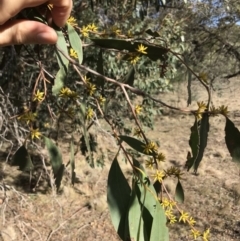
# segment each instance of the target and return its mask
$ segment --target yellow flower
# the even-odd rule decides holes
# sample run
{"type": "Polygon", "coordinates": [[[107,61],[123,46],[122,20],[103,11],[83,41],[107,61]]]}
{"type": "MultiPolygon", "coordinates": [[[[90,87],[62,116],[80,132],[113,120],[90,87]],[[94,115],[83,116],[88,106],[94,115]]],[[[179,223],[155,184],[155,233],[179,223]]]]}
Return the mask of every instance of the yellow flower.
{"type": "Polygon", "coordinates": [[[70,56],[73,58],[78,58],[78,57],[77,53],[74,49],[70,48],[70,56]]]}
{"type": "Polygon", "coordinates": [[[203,238],[202,236],[203,240],[204,241],[208,241],[209,240],[210,230],[211,229],[207,229],[203,234],[203,238]]]}
{"type": "Polygon", "coordinates": [[[164,197],[161,203],[161,204],[164,209],[167,208],[169,209],[167,210],[172,210],[173,208],[176,204],[176,202],[172,200],[165,198],[164,197]]]}
{"type": "Polygon", "coordinates": [[[165,215],[166,215],[170,222],[170,224],[173,224],[177,222],[176,217],[173,215],[172,210],[168,209],[165,211],[165,215]]]}
{"type": "Polygon", "coordinates": [[[113,34],[117,35],[117,36],[121,34],[121,30],[120,29],[119,30],[117,26],[113,26],[112,29],[113,34]]]}
{"type": "Polygon", "coordinates": [[[95,92],[96,90],[96,86],[94,84],[90,83],[88,83],[87,86],[88,92],[91,97],[95,92]]]}
{"type": "Polygon", "coordinates": [[[140,129],[139,128],[135,128],[134,130],[134,134],[133,135],[138,137],[142,137],[142,133],[140,129]]]}
{"type": "Polygon", "coordinates": [[[87,25],[87,27],[83,26],[83,28],[81,30],[82,35],[85,37],[89,37],[89,29],[87,25]]]}
{"type": "Polygon", "coordinates": [[[210,108],[210,112],[212,116],[218,116],[219,112],[219,109],[216,109],[215,106],[211,106],[210,108]]]}
{"type": "Polygon", "coordinates": [[[85,84],[86,82],[86,84],[90,82],[90,78],[86,78],[88,77],[86,76],[83,77],[85,84]]]}
{"type": "Polygon", "coordinates": [[[173,209],[174,206],[176,206],[176,202],[172,200],[169,200],[168,208],[171,209],[173,209]]]}
{"type": "Polygon", "coordinates": [[[165,198],[164,197],[161,203],[162,207],[164,208],[168,208],[168,210],[172,210],[173,208],[176,204],[176,202],[172,200],[165,198]]]}
{"type": "Polygon", "coordinates": [[[35,138],[39,139],[41,135],[41,132],[40,134],[39,129],[32,129],[30,130],[31,134],[31,138],[33,139],[35,138]]]}
{"type": "Polygon", "coordinates": [[[170,219],[171,216],[173,216],[172,210],[168,209],[165,211],[165,215],[170,219]]]}
{"type": "Polygon", "coordinates": [[[223,105],[218,108],[220,114],[225,115],[223,116],[227,117],[229,112],[228,110],[228,107],[223,105]]]}
{"type": "Polygon", "coordinates": [[[77,93],[75,91],[71,91],[68,95],[69,98],[76,99],[79,97],[77,93]]]}
{"type": "Polygon", "coordinates": [[[182,177],[180,176],[184,174],[180,172],[182,171],[178,168],[176,167],[174,167],[173,166],[169,168],[165,171],[166,175],[170,176],[174,175],[176,177],[180,179],[182,177]]]}
{"type": "Polygon", "coordinates": [[[207,108],[206,104],[202,101],[203,102],[197,102],[197,104],[199,108],[198,109],[200,113],[203,113],[206,109],[207,108]]]}
{"type": "Polygon", "coordinates": [[[173,215],[171,215],[169,219],[170,220],[170,224],[173,224],[177,222],[177,220],[175,216],[173,215]]]}
{"type": "Polygon", "coordinates": [[[137,115],[141,113],[142,109],[142,106],[138,105],[136,105],[135,110],[135,112],[137,115]]]}
{"type": "Polygon", "coordinates": [[[37,90],[37,93],[34,94],[34,98],[33,101],[36,101],[41,102],[44,98],[44,92],[39,92],[41,91],[37,90]]]}
{"type": "Polygon", "coordinates": [[[87,119],[92,119],[94,115],[94,112],[92,108],[88,108],[87,111],[86,115],[87,119]]]}
{"type": "Polygon", "coordinates": [[[67,21],[67,23],[71,25],[73,27],[77,26],[77,20],[72,16],[70,16],[67,21]]]}
{"type": "Polygon", "coordinates": [[[28,125],[29,123],[30,122],[34,122],[36,119],[37,114],[35,113],[30,112],[32,111],[27,111],[29,112],[25,112],[22,116],[21,114],[18,118],[20,120],[26,121],[28,125]]]}
{"type": "Polygon", "coordinates": [[[106,98],[104,98],[101,94],[98,99],[101,106],[102,105],[103,105],[106,100],[106,98]]]}
{"type": "Polygon", "coordinates": [[[156,157],[156,160],[159,162],[164,162],[165,160],[165,155],[162,153],[158,153],[156,157]]]}
{"type": "Polygon", "coordinates": [[[153,158],[150,158],[150,159],[146,161],[145,166],[148,168],[153,169],[153,165],[155,164],[153,158]]]}
{"type": "Polygon", "coordinates": [[[187,220],[188,222],[189,216],[189,214],[187,212],[181,211],[181,215],[179,219],[179,222],[182,221],[185,223],[187,220]]]}
{"type": "Polygon", "coordinates": [[[154,142],[150,142],[144,146],[144,148],[143,152],[147,154],[151,154],[157,152],[157,147],[155,143],[154,142]]]}
{"type": "Polygon", "coordinates": [[[67,87],[63,87],[60,91],[59,96],[60,97],[66,98],[70,96],[71,96],[72,91],[67,87]]]}
{"type": "Polygon", "coordinates": [[[145,50],[149,47],[144,47],[144,45],[140,44],[139,46],[138,44],[138,48],[137,50],[136,48],[137,52],[144,54],[148,54],[147,53],[145,50]]]}
{"type": "Polygon", "coordinates": [[[153,179],[154,177],[154,182],[158,180],[160,182],[160,184],[165,176],[165,173],[162,171],[157,170],[155,174],[152,175],[153,179]]]}
{"type": "Polygon", "coordinates": [[[194,239],[195,240],[200,236],[200,232],[198,230],[194,229],[192,229],[191,232],[194,239]]]}
{"type": "Polygon", "coordinates": [[[90,31],[95,32],[97,31],[98,27],[93,23],[91,24],[90,24],[87,26],[90,31]]]}
{"type": "Polygon", "coordinates": [[[207,107],[205,103],[203,102],[197,102],[198,106],[198,109],[196,113],[196,116],[198,120],[202,119],[202,115],[205,111],[207,107]]]}
{"type": "Polygon", "coordinates": [[[140,57],[138,55],[134,57],[130,57],[129,59],[131,64],[132,63],[134,66],[140,59],[140,57]]]}
{"type": "Polygon", "coordinates": [[[167,208],[169,205],[169,200],[167,198],[163,198],[162,203],[161,201],[161,205],[163,208],[167,208]]]}
{"type": "Polygon", "coordinates": [[[197,222],[191,217],[187,220],[190,226],[195,226],[193,225],[197,222]]]}

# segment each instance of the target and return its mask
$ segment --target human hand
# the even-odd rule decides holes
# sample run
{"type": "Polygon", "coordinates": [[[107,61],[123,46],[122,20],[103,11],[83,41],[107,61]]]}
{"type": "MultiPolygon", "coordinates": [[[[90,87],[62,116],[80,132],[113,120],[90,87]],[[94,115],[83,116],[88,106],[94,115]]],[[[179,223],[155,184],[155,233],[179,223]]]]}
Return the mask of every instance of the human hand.
{"type": "Polygon", "coordinates": [[[64,26],[69,16],[72,9],[72,0],[0,0],[0,47],[9,45],[26,44],[54,44],[57,40],[57,36],[55,31],[50,27],[42,23],[36,21],[24,20],[14,19],[16,20],[10,20],[15,16],[22,10],[26,8],[39,6],[45,3],[53,4],[53,8],[51,11],[52,17],[55,24],[60,27],[64,26]]]}

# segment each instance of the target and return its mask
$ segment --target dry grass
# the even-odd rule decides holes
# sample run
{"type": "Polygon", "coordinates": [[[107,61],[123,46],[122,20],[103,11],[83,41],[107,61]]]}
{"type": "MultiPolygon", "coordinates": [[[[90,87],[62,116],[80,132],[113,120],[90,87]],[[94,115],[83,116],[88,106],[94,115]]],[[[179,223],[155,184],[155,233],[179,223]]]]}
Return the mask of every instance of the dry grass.
{"type": "MultiPolygon", "coordinates": [[[[61,195],[53,195],[51,188],[42,190],[37,188],[35,193],[30,193],[21,188],[25,182],[26,186],[28,181],[16,168],[8,166],[3,156],[0,165],[0,173],[2,177],[0,184],[0,240],[6,241],[15,240],[38,240],[45,241],[50,240],[54,241],[64,240],[69,241],[78,240],[115,241],[119,240],[110,222],[106,199],[106,183],[108,172],[114,152],[117,150],[109,136],[103,134],[98,136],[101,146],[107,154],[108,147],[111,151],[104,168],[90,168],[86,163],[83,156],[78,154],[76,158],[76,172],[78,180],[74,188],[69,185],[68,174],[64,180],[61,195]]],[[[223,241],[240,240],[240,179],[238,166],[232,162],[224,141],[224,128],[225,122],[223,117],[216,117],[211,119],[211,124],[208,145],[202,162],[199,169],[199,175],[194,175],[183,168],[189,148],[188,142],[191,128],[194,120],[192,116],[175,113],[166,109],[163,116],[157,118],[155,131],[148,130],[147,134],[149,138],[160,141],[161,151],[166,154],[167,160],[162,167],[166,168],[173,165],[179,166],[185,174],[182,182],[185,190],[186,202],[180,207],[191,214],[197,222],[196,227],[202,230],[211,226],[211,241],[223,241]]],[[[233,79],[222,84],[216,84],[217,91],[213,94],[213,101],[216,106],[224,104],[229,106],[230,117],[240,129],[240,103],[239,99],[240,85],[240,79],[233,79]]],[[[174,93],[158,96],[167,103],[186,109],[186,86],[182,83],[174,93]]],[[[189,231],[184,225],[178,224],[170,227],[171,240],[178,241],[192,240],[189,236],[189,231]]],[[[194,82],[193,87],[193,99],[202,101],[206,99],[205,91],[194,82]]],[[[66,141],[60,144],[63,151],[64,163],[68,162],[68,155],[69,143],[66,141]]],[[[167,183],[169,191],[174,191],[175,185],[174,180],[167,183]]],[[[120,162],[125,172],[129,178],[129,168],[124,162],[120,162]]]]}

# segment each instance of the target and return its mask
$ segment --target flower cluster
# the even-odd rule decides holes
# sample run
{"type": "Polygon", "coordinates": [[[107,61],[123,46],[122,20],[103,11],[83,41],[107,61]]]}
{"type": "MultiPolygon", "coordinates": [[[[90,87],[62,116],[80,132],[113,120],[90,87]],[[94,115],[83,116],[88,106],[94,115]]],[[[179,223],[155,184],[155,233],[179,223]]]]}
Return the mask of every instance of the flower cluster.
{"type": "Polygon", "coordinates": [[[201,120],[202,118],[202,114],[206,111],[207,107],[205,103],[203,102],[197,102],[198,108],[197,113],[196,111],[196,116],[197,120],[201,120]]]}
{"type": "Polygon", "coordinates": [[[156,143],[155,143],[151,141],[147,143],[144,147],[144,148],[143,152],[147,154],[152,154],[157,153],[157,147],[156,143]]]}
{"type": "Polygon", "coordinates": [[[86,25],[88,26],[83,26],[81,29],[81,34],[85,37],[89,37],[89,33],[97,33],[98,27],[93,23],[91,24],[86,25]]]}
{"type": "Polygon", "coordinates": [[[67,23],[71,25],[72,27],[76,27],[78,24],[77,25],[77,20],[72,16],[70,16],[67,21],[67,23]]]}
{"type": "Polygon", "coordinates": [[[70,88],[66,87],[64,87],[60,90],[59,97],[65,98],[69,98],[74,99],[78,98],[78,94],[74,91],[73,92],[70,88]]]}
{"type": "Polygon", "coordinates": [[[69,53],[70,57],[75,58],[77,59],[78,57],[77,53],[74,49],[70,48],[70,55],[69,53]]]}
{"type": "Polygon", "coordinates": [[[28,124],[36,121],[37,114],[30,111],[28,111],[24,113],[18,117],[19,120],[24,121],[28,124]]]}

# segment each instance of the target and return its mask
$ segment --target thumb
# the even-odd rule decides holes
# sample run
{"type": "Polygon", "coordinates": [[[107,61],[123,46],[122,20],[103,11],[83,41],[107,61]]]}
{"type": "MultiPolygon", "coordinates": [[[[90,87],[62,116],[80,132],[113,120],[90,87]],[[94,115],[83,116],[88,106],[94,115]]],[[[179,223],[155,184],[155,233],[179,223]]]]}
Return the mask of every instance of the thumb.
{"type": "Polygon", "coordinates": [[[6,46],[9,45],[30,44],[55,44],[57,40],[57,35],[55,31],[51,28],[47,26],[46,25],[35,21],[23,20],[12,20],[14,21],[9,21],[3,25],[0,26],[0,47],[6,46]]]}

